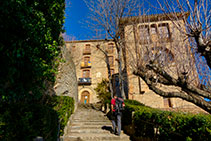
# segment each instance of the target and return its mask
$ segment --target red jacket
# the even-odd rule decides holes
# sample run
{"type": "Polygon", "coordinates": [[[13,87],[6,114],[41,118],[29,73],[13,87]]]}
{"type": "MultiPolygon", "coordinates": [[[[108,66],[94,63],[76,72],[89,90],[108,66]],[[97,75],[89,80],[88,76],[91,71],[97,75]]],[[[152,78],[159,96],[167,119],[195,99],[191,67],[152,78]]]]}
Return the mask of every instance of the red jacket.
{"type": "MultiPolygon", "coordinates": [[[[112,97],[111,104],[112,105],[114,105],[112,106],[115,107],[115,101],[117,99],[113,98],[112,97]]],[[[122,98],[116,97],[122,101],[125,101],[122,99],[122,98]]],[[[113,112],[115,112],[115,108],[114,108],[113,109],[113,112]]],[[[125,106],[124,102],[123,102],[123,106],[125,106]]]]}

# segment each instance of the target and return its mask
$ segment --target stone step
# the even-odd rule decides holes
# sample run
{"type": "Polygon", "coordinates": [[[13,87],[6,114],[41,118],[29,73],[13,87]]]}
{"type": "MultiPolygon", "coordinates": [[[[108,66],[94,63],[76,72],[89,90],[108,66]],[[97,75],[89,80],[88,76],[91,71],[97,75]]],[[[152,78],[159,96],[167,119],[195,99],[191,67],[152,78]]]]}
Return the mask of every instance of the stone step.
{"type": "Polygon", "coordinates": [[[125,135],[122,135],[122,134],[119,136],[111,134],[92,134],[90,133],[88,134],[75,133],[69,136],[64,137],[64,141],[75,141],[73,140],[78,141],[96,141],[100,140],[99,141],[105,140],[109,141],[118,140],[124,141],[122,140],[126,141],[130,141],[129,137],[125,135]]]}
{"type": "Polygon", "coordinates": [[[87,117],[83,118],[74,118],[71,120],[108,120],[108,118],[102,117],[87,117]]]}
{"type": "MultiPolygon", "coordinates": [[[[92,134],[93,133],[100,134],[104,134],[104,133],[108,134],[109,133],[110,135],[110,132],[111,134],[110,129],[94,129],[88,128],[90,129],[86,129],[80,128],[82,129],[71,129],[67,130],[72,133],[70,134],[78,133],[82,133],[82,134],[86,133],[84,134],[91,133],[92,134]]],[[[121,131],[121,134],[123,134],[123,131],[121,131]]]]}
{"type": "Polygon", "coordinates": [[[89,125],[75,126],[70,126],[69,129],[108,129],[108,130],[112,128],[112,127],[111,123],[110,125],[102,125],[104,126],[100,125],[89,125]]]}
{"type": "Polygon", "coordinates": [[[88,120],[84,119],[80,119],[82,120],[73,120],[73,122],[111,122],[107,119],[86,119],[88,120]]]}
{"type": "Polygon", "coordinates": [[[75,120],[80,119],[93,118],[97,118],[95,119],[102,118],[108,118],[103,115],[101,116],[96,116],[90,115],[92,116],[88,115],[90,116],[87,115],[85,116],[73,116],[73,119],[77,119],[75,120]]]}
{"type": "Polygon", "coordinates": [[[95,119],[91,118],[93,119],[76,119],[78,120],[74,119],[72,121],[78,122],[82,121],[81,122],[85,121],[94,122],[99,122],[103,121],[101,122],[106,121],[110,121],[108,119],[104,118],[99,119],[95,119]]]}
{"type": "Polygon", "coordinates": [[[75,122],[80,121],[78,122],[83,121],[87,121],[94,122],[97,121],[95,122],[104,121],[111,121],[105,118],[86,118],[88,119],[84,118],[82,119],[74,119],[71,121],[77,121],[75,122]]]}
{"type": "Polygon", "coordinates": [[[88,113],[86,114],[81,114],[72,116],[75,118],[86,118],[86,115],[88,117],[92,117],[96,118],[101,117],[99,118],[104,117],[106,116],[102,115],[96,114],[98,115],[91,113],[92,114],[88,113]]]}
{"type": "Polygon", "coordinates": [[[108,138],[110,139],[103,139],[105,138],[101,139],[103,138],[98,138],[90,139],[78,137],[77,138],[75,137],[66,137],[63,139],[59,141],[131,141],[128,139],[114,139],[108,138]]]}
{"type": "Polygon", "coordinates": [[[73,115],[72,116],[71,120],[68,126],[65,134],[63,138],[64,141],[130,141],[129,136],[128,136],[122,132],[120,136],[115,135],[110,132],[112,128],[112,124],[110,120],[106,117],[104,113],[100,112],[101,111],[94,110],[92,105],[80,105],[73,115]]]}
{"type": "Polygon", "coordinates": [[[80,125],[106,125],[104,126],[109,125],[112,123],[108,121],[98,122],[91,122],[85,121],[83,122],[73,122],[72,121],[71,126],[80,125]]]}
{"type": "Polygon", "coordinates": [[[99,134],[106,133],[110,133],[110,131],[106,130],[99,129],[101,130],[97,129],[71,129],[67,131],[71,132],[72,134],[77,133],[94,133],[99,134]]]}
{"type": "Polygon", "coordinates": [[[77,119],[75,120],[80,119],[86,119],[93,118],[96,119],[94,118],[98,119],[103,118],[107,118],[104,116],[98,116],[98,117],[91,115],[93,116],[87,115],[83,115],[85,116],[75,116],[71,119],[77,119]]]}
{"type": "Polygon", "coordinates": [[[77,110],[76,116],[77,115],[84,115],[88,114],[93,115],[96,113],[99,113],[99,111],[91,110],[77,110]],[[89,113],[92,112],[91,114],[89,113]]]}

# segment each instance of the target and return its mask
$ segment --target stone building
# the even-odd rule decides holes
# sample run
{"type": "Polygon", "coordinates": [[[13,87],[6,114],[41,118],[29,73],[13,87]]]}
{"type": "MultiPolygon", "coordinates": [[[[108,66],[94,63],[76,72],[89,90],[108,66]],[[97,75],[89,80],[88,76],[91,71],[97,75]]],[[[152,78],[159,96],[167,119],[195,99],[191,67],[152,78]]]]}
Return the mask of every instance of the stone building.
{"type": "Polygon", "coordinates": [[[67,49],[68,48],[72,50],[72,51],[71,55],[75,64],[76,68],[77,77],[78,83],[78,101],[82,103],[95,103],[99,101],[97,98],[96,91],[93,89],[97,87],[97,84],[101,82],[103,78],[108,78],[108,73],[106,65],[105,58],[104,54],[98,49],[96,47],[97,45],[102,47],[101,48],[104,50],[108,52],[109,59],[109,63],[111,68],[111,73],[113,74],[117,72],[117,64],[115,60],[116,54],[115,48],[113,43],[109,41],[99,40],[86,40],[82,41],[76,41],[66,42],[67,49]]]}
{"type": "MultiPolygon", "coordinates": [[[[129,90],[128,94],[130,99],[138,100],[146,105],[156,108],[167,108],[171,107],[178,108],[187,108],[196,107],[195,105],[189,102],[183,100],[179,98],[164,98],[156,94],[148,88],[147,84],[139,77],[132,74],[133,72],[133,63],[143,63],[149,58],[153,58],[161,64],[161,62],[169,64],[164,64],[165,69],[171,76],[178,77],[177,75],[178,67],[181,66],[185,66],[185,69],[191,72],[190,76],[193,80],[191,82],[197,84],[198,78],[194,60],[191,53],[188,41],[184,41],[184,36],[175,26],[172,21],[180,24],[182,30],[186,30],[182,19],[181,18],[180,13],[177,13],[176,18],[171,14],[166,15],[160,14],[145,16],[125,18],[121,19],[121,23],[120,24],[124,33],[123,37],[125,41],[125,46],[127,54],[126,64],[128,77],[128,84],[129,90]],[[138,59],[138,61],[135,60],[138,59]]],[[[179,89],[175,87],[167,87],[163,85],[160,85],[160,88],[165,91],[172,91],[179,92],[179,89]]]]}
{"type": "MultiPolygon", "coordinates": [[[[181,61],[184,57],[191,56],[189,50],[187,50],[188,46],[187,42],[182,41],[183,36],[179,30],[175,28],[170,19],[163,15],[158,14],[147,16],[138,17],[122,18],[120,25],[122,30],[124,34],[122,37],[125,43],[125,47],[126,59],[124,63],[127,71],[127,77],[128,97],[130,99],[136,100],[141,102],[148,106],[158,108],[179,107],[177,108],[191,107],[196,106],[179,98],[164,98],[158,95],[151,91],[142,79],[132,74],[132,72],[130,64],[134,62],[135,48],[138,47],[143,54],[150,55],[142,52],[145,52],[144,46],[151,46],[154,52],[158,54],[162,51],[165,55],[164,59],[168,59],[171,65],[170,69],[173,71],[168,72],[174,75],[175,67],[175,61],[181,61]]],[[[95,103],[99,101],[96,94],[95,89],[98,83],[100,83],[103,78],[108,78],[108,73],[105,61],[105,57],[101,51],[96,48],[97,44],[98,45],[102,46],[104,50],[107,50],[109,54],[109,63],[111,66],[111,70],[112,74],[118,74],[118,65],[116,60],[117,56],[114,44],[112,41],[96,40],[86,40],[82,41],[76,41],[66,42],[67,48],[71,49],[71,55],[73,58],[76,68],[77,77],[78,83],[78,101],[85,103],[95,103]]],[[[185,28],[182,19],[178,19],[174,22],[180,22],[181,28],[185,28]]],[[[195,70],[192,75],[197,74],[195,70]]],[[[166,89],[164,86],[161,88],[166,89]]],[[[175,89],[173,86],[171,89],[175,89]]]]}

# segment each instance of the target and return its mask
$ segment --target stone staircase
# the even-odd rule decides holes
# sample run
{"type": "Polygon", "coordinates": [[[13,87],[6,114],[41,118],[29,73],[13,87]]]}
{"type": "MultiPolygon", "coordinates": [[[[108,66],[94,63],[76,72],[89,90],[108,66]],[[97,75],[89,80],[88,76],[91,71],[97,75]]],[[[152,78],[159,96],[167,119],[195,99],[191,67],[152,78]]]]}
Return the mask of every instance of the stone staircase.
{"type": "Polygon", "coordinates": [[[71,121],[67,128],[67,133],[64,135],[63,140],[66,141],[104,141],[102,140],[109,141],[130,141],[129,136],[128,136],[122,132],[120,136],[115,135],[110,133],[111,128],[112,130],[112,125],[110,120],[106,117],[104,113],[98,110],[92,105],[78,105],[78,107],[74,114],[72,116],[71,121]]]}

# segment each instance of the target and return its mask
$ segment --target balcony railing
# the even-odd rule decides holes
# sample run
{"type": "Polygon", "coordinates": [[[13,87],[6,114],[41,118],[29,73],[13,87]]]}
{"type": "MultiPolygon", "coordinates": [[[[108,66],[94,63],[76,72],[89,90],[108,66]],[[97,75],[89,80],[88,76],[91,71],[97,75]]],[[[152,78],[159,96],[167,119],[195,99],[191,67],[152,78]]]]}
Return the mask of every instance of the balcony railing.
{"type": "Polygon", "coordinates": [[[83,55],[87,55],[91,54],[91,49],[85,49],[87,50],[83,50],[83,55]]]}
{"type": "Polygon", "coordinates": [[[91,85],[91,78],[79,78],[78,84],[81,85],[91,85]]]}
{"type": "Polygon", "coordinates": [[[91,62],[90,61],[88,62],[84,63],[86,62],[81,62],[81,68],[91,68],[91,62]]]}

